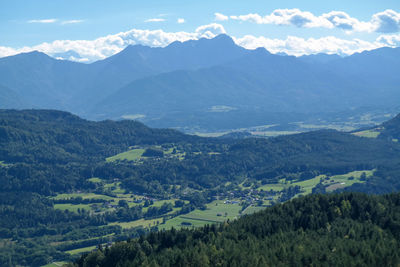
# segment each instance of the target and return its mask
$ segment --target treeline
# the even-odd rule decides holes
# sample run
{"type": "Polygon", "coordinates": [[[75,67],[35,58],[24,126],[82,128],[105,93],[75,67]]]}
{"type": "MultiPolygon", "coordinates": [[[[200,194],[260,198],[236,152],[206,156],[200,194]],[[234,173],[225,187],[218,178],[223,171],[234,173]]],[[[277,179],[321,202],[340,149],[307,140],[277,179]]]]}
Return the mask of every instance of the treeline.
{"type": "Polygon", "coordinates": [[[139,238],[118,243],[109,248],[101,249],[83,256],[70,266],[80,266],[84,267],[95,266],[241,266],[296,266],[301,265],[324,266],[397,266],[400,262],[400,194],[377,196],[370,196],[358,193],[343,193],[327,195],[312,195],[293,200],[245,217],[233,222],[217,225],[209,225],[199,229],[186,229],[155,232],[139,238]]]}
{"type": "Polygon", "coordinates": [[[242,140],[201,138],[187,135],[171,130],[150,129],[140,123],[129,121],[115,122],[111,121],[97,122],[89,122],[65,112],[32,110],[34,111],[0,111],[0,152],[0,174],[1,192],[32,192],[46,195],[77,190],[95,190],[97,186],[86,179],[96,176],[110,182],[117,177],[122,182],[121,186],[132,192],[141,194],[145,193],[161,198],[169,194],[181,194],[176,186],[199,190],[215,188],[222,184],[238,181],[244,177],[249,177],[267,183],[272,183],[284,177],[294,177],[305,179],[317,174],[341,174],[356,170],[387,168],[400,163],[400,145],[394,142],[355,137],[349,134],[332,131],[321,131],[269,139],[251,138],[242,140]],[[125,161],[110,163],[103,160],[107,157],[126,150],[130,147],[139,144],[156,144],[169,147],[173,144],[179,147],[185,155],[184,160],[162,157],[162,151],[150,150],[153,157],[138,165],[125,161]]]}

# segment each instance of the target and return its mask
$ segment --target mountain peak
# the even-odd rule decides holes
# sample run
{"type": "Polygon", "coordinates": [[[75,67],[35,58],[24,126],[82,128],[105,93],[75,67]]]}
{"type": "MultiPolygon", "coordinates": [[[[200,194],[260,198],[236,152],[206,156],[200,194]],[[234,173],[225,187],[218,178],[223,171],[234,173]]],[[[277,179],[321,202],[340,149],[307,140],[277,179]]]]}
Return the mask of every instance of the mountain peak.
{"type": "Polygon", "coordinates": [[[233,39],[228,35],[226,34],[220,34],[215,37],[210,40],[212,40],[220,42],[229,43],[234,43],[233,39]]]}
{"type": "Polygon", "coordinates": [[[35,50],[33,51],[19,54],[19,55],[23,56],[21,55],[36,57],[51,57],[46,54],[42,52],[35,50]]]}
{"type": "Polygon", "coordinates": [[[202,38],[196,41],[200,44],[211,44],[218,47],[226,47],[237,46],[231,37],[225,34],[221,34],[216,36],[215,37],[210,39],[206,38],[202,38]]]}
{"type": "Polygon", "coordinates": [[[55,60],[55,59],[44,53],[34,50],[36,51],[27,52],[14,55],[2,58],[0,60],[4,60],[6,61],[8,60],[20,62],[20,61],[29,63],[33,64],[39,62],[49,62],[55,60]]]}
{"type": "Polygon", "coordinates": [[[41,57],[45,58],[43,57],[51,58],[48,55],[42,52],[35,50],[33,51],[20,53],[18,54],[6,57],[3,58],[11,58],[34,57],[38,58],[41,57]]]}
{"type": "Polygon", "coordinates": [[[183,42],[177,41],[175,41],[169,44],[166,48],[170,48],[191,47],[196,47],[207,46],[211,45],[217,47],[228,47],[237,46],[231,37],[225,34],[222,34],[218,35],[213,38],[204,38],[204,37],[197,40],[188,40],[183,42]]]}

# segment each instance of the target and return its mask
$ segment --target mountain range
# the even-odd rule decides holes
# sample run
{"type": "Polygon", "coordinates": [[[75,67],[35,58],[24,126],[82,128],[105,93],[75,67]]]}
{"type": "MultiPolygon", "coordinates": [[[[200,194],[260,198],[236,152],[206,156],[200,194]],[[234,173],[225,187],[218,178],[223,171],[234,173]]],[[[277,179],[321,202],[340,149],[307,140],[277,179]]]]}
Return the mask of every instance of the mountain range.
{"type": "Polygon", "coordinates": [[[326,119],[327,114],[346,113],[350,118],[355,110],[366,108],[386,109],[398,106],[400,78],[400,48],[383,48],[356,54],[343,58],[336,55],[321,54],[298,57],[272,54],[262,48],[248,50],[238,46],[228,35],[220,35],[214,38],[172,43],[165,48],[153,48],[140,45],[129,46],[117,54],[105,59],[89,64],[54,59],[40,52],[26,53],[0,59],[0,108],[48,108],[66,110],[90,119],[138,119],[153,127],[173,127],[183,129],[218,130],[299,121],[315,116],[319,119],[326,119]]]}

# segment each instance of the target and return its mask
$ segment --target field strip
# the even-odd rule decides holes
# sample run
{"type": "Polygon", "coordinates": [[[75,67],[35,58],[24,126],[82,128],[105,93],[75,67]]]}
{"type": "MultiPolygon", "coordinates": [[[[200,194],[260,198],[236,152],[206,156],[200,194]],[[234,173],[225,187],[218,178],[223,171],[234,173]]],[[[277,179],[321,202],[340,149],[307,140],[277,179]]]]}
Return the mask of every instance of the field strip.
{"type": "Polygon", "coordinates": [[[224,221],[219,221],[207,219],[196,218],[184,216],[181,216],[181,218],[186,219],[195,220],[209,222],[216,223],[220,223],[224,221]]]}

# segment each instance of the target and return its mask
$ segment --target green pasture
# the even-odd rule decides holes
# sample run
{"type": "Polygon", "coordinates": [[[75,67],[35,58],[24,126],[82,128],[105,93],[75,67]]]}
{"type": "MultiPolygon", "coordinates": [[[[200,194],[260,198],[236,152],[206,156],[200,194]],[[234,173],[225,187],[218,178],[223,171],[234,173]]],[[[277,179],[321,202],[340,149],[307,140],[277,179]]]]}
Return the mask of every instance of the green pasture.
{"type": "Polygon", "coordinates": [[[103,182],[103,180],[99,178],[95,177],[87,179],[89,182],[95,183],[99,183],[103,182]]]}
{"type": "Polygon", "coordinates": [[[114,198],[109,196],[99,194],[91,193],[62,193],[64,194],[59,194],[56,196],[52,198],[55,199],[69,199],[73,198],[82,197],[82,199],[98,199],[111,200],[114,198]]]}
{"type": "Polygon", "coordinates": [[[205,225],[206,224],[211,224],[211,222],[203,221],[199,220],[195,220],[182,217],[183,216],[177,216],[179,217],[175,217],[169,220],[164,224],[161,224],[158,226],[159,230],[168,230],[172,228],[178,229],[182,227],[200,227],[205,225]],[[182,223],[189,223],[192,225],[182,225],[182,223]]]}
{"type": "Polygon", "coordinates": [[[68,263],[66,262],[54,262],[47,264],[40,267],[61,267],[66,264],[68,263]]]}
{"type": "Polygon", "coordinates": [[[370,130],[366,130],[353,133],[353,135],[359,136],[360,137],[373,138],[377,138],[379,136],[380,132],[376,129],[372,129],[370,130]]]}
{"type": "Polygon", "coordinates": [[[144,219],[141,219],[129,222],[117,222],[109,223],[109,225],[118,225],[122,227],[123,229],[127,229],[131,228],[140,227],[146,228],[150,226],[157,226],[157,222],[159,224],[161,224],[163,220],[162,218],[159,218],[155,219],[148,220],[144,219]]]}
{"type": "Polygon", "coordinates": [[[135,161],[140,159],[145,150],[146,149],[133,149],[107,158],[106,159],[107,162],[113,162],[118,160],[122,160],[135,161]]]}
{"type": "Polygon", "coordinates": [[[207,208],[205,210],[201,210],[197,209],[187,214],[179,216],[188,219],[198,220],[202,220],[212,222],[222,222],[228,219],[233,219],[238,217],[241,206],[238,204],[224,204],[224,201],[218,200],[219,201],[214,201],[206,205],[207,208]]]}
{"type": "Polygon", "coordinates": [[[271,190],[280,192],[281,191],[287,187],[287,185],[279,183],[275,184],[267,184],[260,186],[262,187],[256,188],[259,190],[263,189],[265,191],[269,191],[271,190]]]}
{"type": "Polygon", "coordinates": [[[91,210],[91,206],[88,204],[75,204],[77,205],[71,204],[54,204],[54,209],[63,210],[61,211],[68,210],[72,212],[78,212],[78,209],[82,210],[83,209],[87,210],[85,211],[89,211],[91,210]]]}
{"type": "Polygon", "coordinates": [[[352,185],[355,183],[363,183],[366,181],[361,181],[360,179],[363,173],[365,173],[366,178],[372,176],[375,170],[362,170],[360,171],[356,171],[350,172],[346,174],[341,175],[337,175],[330,177],[330,180],[325,180],[322,184],[329,185],[326,190],[329,192],[331,192],[337,189],[347,187],[352,185]],[[353,177],[353,179],[349,178],[353,177]]]}
{"type": "Polygon", "coordinates": [[[321,175],[314,177],[314,178],[303,181],[297,182],[290,184],[293,186],[300,186],[302,191],[304,191],[305,194],[309,194],[311,193],[313,188],[320,182],[320,180],[326,177],[325,175],[321,175]]]}
{"type": "Polygon", "coordinates": [[[65,251],[67,253],[71,255],[76,255],[95,250],[97,248],[96,244],[95,246],[91,246],[82,248],[76,249],[65,251]]]}

